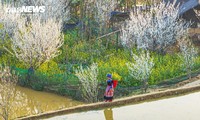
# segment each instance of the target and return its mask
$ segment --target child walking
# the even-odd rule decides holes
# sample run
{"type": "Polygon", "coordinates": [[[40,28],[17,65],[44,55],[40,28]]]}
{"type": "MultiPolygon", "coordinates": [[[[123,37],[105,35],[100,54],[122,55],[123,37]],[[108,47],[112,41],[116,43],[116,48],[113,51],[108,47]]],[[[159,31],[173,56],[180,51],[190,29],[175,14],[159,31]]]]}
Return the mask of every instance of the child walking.
{"type": "Polygon", "coordinates": [[[112,75],[111,74],[107,74],[107,78],[108,78],[106,82],[107,82],[107,85],[104,95],[105,102],[112,102],[114,93],[114,89],[113,84],[112,75]]]}

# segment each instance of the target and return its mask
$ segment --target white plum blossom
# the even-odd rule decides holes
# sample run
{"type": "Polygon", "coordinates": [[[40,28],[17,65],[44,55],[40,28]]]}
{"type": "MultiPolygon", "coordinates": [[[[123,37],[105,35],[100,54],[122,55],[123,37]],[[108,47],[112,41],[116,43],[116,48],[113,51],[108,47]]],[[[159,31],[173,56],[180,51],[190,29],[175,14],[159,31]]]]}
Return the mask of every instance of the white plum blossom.
{"type": "Polygon", "coordinates": [[[9,36],[10,37],[14,36],[13,35],[14,29],[17,28],[17,23],[16,21],[20,20],[20,16],[21,18],[20,14],[10,14],[6,12],[6,9],[11,8],[11,6],[6,4],[4,5],[0,4],[0,23],[2,26],[2,28],[0,28],[0,36],[3,41],[7,33],[9,36]]]}
{"type": "Polygon", "coordinates": [[[97,63],[93,63],[92,65],[84,69],[83,66],[80,66],[75,72],[75,74],[78,78],[81,84],[82,97],[88,102],[97,102],[98,98],[97,99],[98,93],[98,78],[97,80],[98,74],[98,67],[97,63]]]}
{"type": "Polygon", "coordinates": [[[143,88],[145,91],[146,92],[148,85],[148,80],[151,73],[152,69],[154,65],[153,59],[150,56],[149,52],[147,51],[142,51],[140,55],[133,54],[133,56],[134,62],[130,62],[125,64],[127,65],[129,72],[129,74],[134,78],[141,81],[143,85],[143,88]]]}
{"type": "Polygon", "coordinates": [[[24,24],[26,20],[21,19],[21,21],[17,21],[18,23],[18,28],[14,30],[14,35],[12,38],[12,50],[13,50],[16,57],[27,65],[33,66],[35,68],[39,67],[41,64],[59,55],[60,53],[59,48],[63,45],[64,41],[64,37],[61,30],[61,26],[62,26],[61,22],[54,19],[49,19],[46,21],[41,22],[41,19],[37,18],[39,19],[31,20],[28,24],[24,24]]]}
{"type": "Polygon", "coordinates": [[[181,56],[180,56],[183,62],[183,67],[184,65],[185,69],[187,72],[189,79],[191,79],[191,73],[194,66],[195,62],[196,59],[198,54],[198,50],[190,43],[186,43],[182,42],[179,46],[181,51],[181,56]]]}
{"type": "Polygon", "coordinates": [[[136,47],[139,49],[141,48],[142,49],[158,51],[162,53],[164,52],[166,48],[175,43],[177,39],[179,39],[187,34],[187,29],[189,26],[189,24],[182,20],[178,20],[178,14],[179,10],[178,6],[174,7],[174,4],[167,4],[163,2],[161,2],[161,3],[151,7],[149,12],[142,12],[138,11],[137,13],[131,13],[130,16],[130,20],[127,20],[125,24],[122,27],[121,37],[122,43],[125,47],[131,48],[136,47]]]}

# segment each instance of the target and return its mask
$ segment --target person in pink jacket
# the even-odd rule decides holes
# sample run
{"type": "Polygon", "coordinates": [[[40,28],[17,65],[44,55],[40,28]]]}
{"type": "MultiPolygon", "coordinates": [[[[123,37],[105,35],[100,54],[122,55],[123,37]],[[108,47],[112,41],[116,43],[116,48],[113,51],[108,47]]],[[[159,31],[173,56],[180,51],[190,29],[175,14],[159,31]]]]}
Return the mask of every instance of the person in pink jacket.
{"type": "Polygon", "coordinates": [[[107,78],[108,78],[106,82],[107,82],[107,85],[104,95],[105,102],[112,102],[114,93],[113,83],[112,76],[111,74],[107,74],[107,78]]]}

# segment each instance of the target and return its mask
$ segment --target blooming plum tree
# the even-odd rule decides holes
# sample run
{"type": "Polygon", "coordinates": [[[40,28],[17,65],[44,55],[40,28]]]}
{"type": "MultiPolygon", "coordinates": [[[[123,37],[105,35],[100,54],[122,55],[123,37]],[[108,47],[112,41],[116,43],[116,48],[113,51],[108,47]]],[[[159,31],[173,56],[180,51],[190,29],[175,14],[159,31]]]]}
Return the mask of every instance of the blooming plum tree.
{"type": "Polygon", "coordinates": [[[132,62],[126,63],[127,66],[129,70],[130,75],[134,78],[141,81],[143,86],[142,88],[142,92],[146,92],[148,87],[148,80],[151,73],[152,69],[154,65],[153,59],[151,58],[149,53],[148,50],[145,54],[145,51],[142,51],[140,55],[133,54],[133,56],[134,62],[132,62]]]}
{"type": "Polygon", "coordinates": [[[179,39],[187,34],[187,28],[189,27],[189,23],[186,22],[182,20],[180,20],[176,19],[179,17],[178,12],[179,14],[179,8],[173,4],[167,4],[163,2],[161,2],[161,3],[151,7],[149,12],[143,12],[131,13],[130,16],[130,20],[125,21],[127,22],[122,27],[121,38],[123,46],[130,48],[137,47],[138,49],[142,48],[143,49],[157,51],[163,55],[166,49],[166,48],[176,43],[177,39],[179,39]]]}
{"type": "Polygon", "coordinates": [[[82,88],[82,90],[81,88],[83,98],[88,102],[97,102],[98,100],[98,78],[97,80],[98,72],[98,67],[97,63],[93,63],[90,67],[88,67],[85,69],[84,70],[82,66],[81,66],[77,69],[75,73],[79,80],[81,84],[82,88]]]}

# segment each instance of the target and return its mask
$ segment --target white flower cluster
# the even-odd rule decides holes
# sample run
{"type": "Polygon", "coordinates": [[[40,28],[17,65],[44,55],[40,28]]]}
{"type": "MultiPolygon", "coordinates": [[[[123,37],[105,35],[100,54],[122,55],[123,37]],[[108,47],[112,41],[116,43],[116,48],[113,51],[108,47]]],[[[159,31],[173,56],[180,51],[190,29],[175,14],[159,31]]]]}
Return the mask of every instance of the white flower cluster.
{"type": "MultiPolygon", "coordinates": [[[[42,12],[41,16],[39,13],[38,13],[34,15],[28,15],[9,13],[4,10],[7,8],[11,8],[11,4],[0,4],[0,24],[4,25],[0,29],[0,35],[3,40],[8,32],[9,37],[11,38],[12,46],[12,51],[4,47],[7,51],[13,55],[14,55],[21,61],[25,63],[28,67],[32,66],[35,68],[39,67],[41,64],[59,55],[60,51],[58,49],[62,46],[64,41],[64,37],[61,30],[62,26],[63,20],[62,18],[65,13],[61,13],[61,11],[56,11],[57,8],[58,10],[61,6],[64,7],[64,3],[56,2],[51,0],[47,1],[35,1],[29,0],[31,1],[26,1],[20,0],[18,4],[19,4],[19,6],[23,4],[28,5],[34,5],[39,4],[37,5],[43,4],[47,5],[46,10],[49,14],[44,13],[45,15],[44,17],[42,12]]],[[[67,1],[63,1],[61,2],[65,2],[67,1]]]]}
{"type": "Polygon", "coordinates": [[[154,65],[153,59],[150,56],[149,52],[147,50],[146,54],[143,50],[140,55],[137,55],[133,54],[133,56],[134,62],[130,62],[126,64],[129,70],[130,75],[134,78],[138,80],[139,80],[143,81],[148,82],[149,77],[151,73],[152,69],[154,65]]]}
{"type": "Polygon", "coordinates": [[[186,70],[189,77],[190,79],[191,77],[191,72],[193,68],[195,63],[195,59],[196,59],[198,54],[198,50],[192,45],[190,44],[182,43],[181,45],[180,43],[180,47],[181,53],[182,51],[181,57],[183,61],[183,66],[185,67],[185,71],[186,70]]]}
{"type": "Polygon", "coordinates": [[[169,46],[175,43],[177,39],[178,39],[187,34],[187,29],[189,25],[189,23],[187,23],[182,20],[178,20],[179,15],[178,14],[179,10],[178,6],[174,8],[174,4],[167,4],[163,2],[161,2],[161,3],[151,7],[149,12],[145,12],[147,11],[143,12],[139,11],[138,13],[131,13],[130,16],[130,20],[127,21],[123,27],[122,25],[122,31],[121,36],[122,44],[127,47],[130,48],[137,46],[138,49],[142,48],[143,49],[154,50],[161,51],[159,50],[164,50],[169,46]]]}
{"type": "Polygon", "coordinates": [[[78,69],[77,69],[75,73],[77,77],[78,77],[81,84],[82,90],[81,88],[82,92],[82,95],[85,100],[89,102],[97,102],[98,98],[97,100],[98,92],[98,78],[97,80],[98,74],[98,67],[97,63],[93,63],[91,66],[84,69],[83,68],[81,65],[78,69]]]}
{"type": "Polygon", "coordinates": [[[15,21],[20,20],[20,14],[8,14],[10,13],[6,12],[6,8],[7,9],[11,8],[10,5],[4,5],[0,4],[0,17],[1,15],[0,20],[0,24],[4,25],[2,27],[4,28],[0,28],[0,37],[1,37],[0,39],[4,40],[4,39],[6,35],[6,33],[10,36],[8,37],[12,37],[14,32],[14,30],[17,26],[17,22],[15,21]]]}
{"type": "Polygon", "coordinates": [[[34,19],[36,20],[31,20],[27,25],[23,22],[19,21],[18,25],[18,29],[14,30],[14,35],[12,39],[12,48],[14,52],[16,57],[23,62],[34,67],[35,68],[39,67],[41,64],[59,55],[60,54],[59,49],[63,44],[64,42],[64,37],[61,31],[61,26],[62,26],[61,22],[56,22],[56,20],[54,19],[49,19],[45,22],[41,22],[40,19],[34,19]]]}

